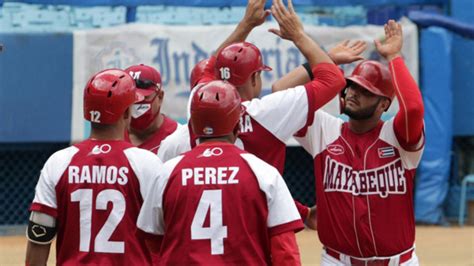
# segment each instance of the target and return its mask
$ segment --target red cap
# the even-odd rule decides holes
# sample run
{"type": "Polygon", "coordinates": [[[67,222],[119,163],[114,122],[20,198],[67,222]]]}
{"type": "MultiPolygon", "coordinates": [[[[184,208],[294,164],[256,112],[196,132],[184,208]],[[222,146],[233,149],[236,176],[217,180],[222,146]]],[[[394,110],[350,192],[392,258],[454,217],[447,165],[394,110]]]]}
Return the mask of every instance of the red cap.
{"type": "Polygon", "coordinates": [[[218,54],[216,58],[215,72],[217,77],[223,80],[227,80],[235,86],[241,85],[254,73],[258,71],[272,71],[270,67],[263,64],[261,52],[255,45],[247,42],[238,42],[230,45],[221,50],[218,54]]]}
{"type": "Polygon", "coordinates": [[[144,97],[140,94],[137,91],[135,83],[131,76],[122,70],[118,69],[107,69],[97,73],[89,80],[84,89],[84,118],[89,121],[102,124],[112,124],[118,121],[120,117],[124,114],[125,110],[135,103],[142,101],[144,97]]]}
{"type": "Polygon", "coordinates": [[[231,84],[225,81],[218,80],[209,82],[198,89],[193,96],[191,104],[191,118],[190,120],[192,128],[195,134],[200,137],[213,137],[224,136],[232,133],[239,121],[241,116],[245,110],[241,104],[241,99],[235,87],[231,84]]]}
{"type": "Polygon", "coordinates": [[[161,74],[154,68],[150,66],[142,64],[137,65],[133,65],[124,70],[135,80],[138,92],[144,96],[150,95],[154,92],[160,90],[162,86],[161,74]]]}

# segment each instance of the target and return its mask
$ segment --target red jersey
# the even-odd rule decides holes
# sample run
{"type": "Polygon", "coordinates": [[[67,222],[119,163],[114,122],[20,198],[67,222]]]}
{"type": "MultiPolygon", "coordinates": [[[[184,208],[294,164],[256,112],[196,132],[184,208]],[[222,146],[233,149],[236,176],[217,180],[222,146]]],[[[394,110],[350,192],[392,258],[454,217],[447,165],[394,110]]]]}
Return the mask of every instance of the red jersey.
{"type": "Polygon", "coordinates": [[[405,150],[399,143],[395,134],[393,119],[383,122],[370,131],[363,134],[352,133],[347,123],[320,110],[315,113],[314,122],[304,133],[304,137],[296,138],[308,152],[313,156],[316,182],[316,194],[318,230],[319,239],[326,247],[345,254],[356,257],[390,256],[409,249],[414,245],[415,231],[413,200],[414,181],[415,171],[421,159],[424,143],[422,137],[414,151],[405,150]]]}
{"type": "Polygon", "coordinates": [[[254,156],[239,149],[235,145],[215,142],[202,144],[188,152],[167,162],[164,167],[164,175],[155,182],[145,201],[138,220],[138,227],[146,232],[163,236],[160,254],[160,265],[271,265],[270,248],[270,237],[289,231],[299,231],[304,227],[284,181],[276,169],[254,156]]]}
{"type": "Polygon", "coordinates": [[[151,257],[143,240],[136,237],[136,221],[147,189],[158,175],[161,168],[161,161],[154,155],[148,151],[136,148],[124,141],[101,141],[89,139],[70,147],[57,152],[50,157],[42,170],[36,189],[36,193],[30,210],[48,214],[56,218],[57,230],[57,240],[56,244],[58,265],[150,265],[151,257]]]}
{"type": "MultiPolygon", "coordinates": [[[[174,132],[178,128],[179,124],[175,121],[171,119],[164,115],[163,116],[163,122],[159,129],[149,138],[139,145],[137,147],[148,150],[156,154],[158,153],[158,150],[161,144],[161,141],[174,132]]],[[[127,130],[125,133],[125,140],[129,142],[131,142],[130,140],[129,133],[127,130]]]]}

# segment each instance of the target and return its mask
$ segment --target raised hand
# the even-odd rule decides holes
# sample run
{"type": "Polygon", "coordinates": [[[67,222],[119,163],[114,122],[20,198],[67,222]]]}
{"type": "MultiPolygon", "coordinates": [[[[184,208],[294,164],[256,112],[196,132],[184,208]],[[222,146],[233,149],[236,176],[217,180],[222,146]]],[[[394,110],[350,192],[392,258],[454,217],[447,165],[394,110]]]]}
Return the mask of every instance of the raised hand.
{"type": "Polygon", "coordinates": [[[266,10],[264,9],[266,0],[249,0],[247,6],[246,11],[244,17],[242,21],[249,24],[252,27],[256,27],[264,23],[266,19],[270,14],[270,10],[266,10]]]}
{"type": "Polygon", "coordinates": [[[284,39],[290,40],[294,42],[305,35],[304,31],[303,26],[296,13],[293,7],[292,0],[288,0],[288,8],[286,8],[281,0],[273,0],[271,11],[273,16],[279,24],[279,29],[269,29],[269,31],[275,34],[284,39]]]}
{"type": "Polygon", "coordinates": [[[401,25],[393,20],[389,20],[384,26],[385,34],[385,39],[382,43],[380,40],[374,40],[375,46],[380,55],[384,57],[386,60],[390,61],[396,57],[401,55],[401,51],[403,43],[403,36],[402,29],[401,25]]]}
{"type": "Polygon", "coordinates": [[[345,40],[331,49],[328,54],[334,62],[334,63],[338,65],[351,63],[355,61],[365,59],[360,54],[365,51],[367,47],[366,41],[362,41],[358,40],[350,44],[350,40],[345,40]]]}

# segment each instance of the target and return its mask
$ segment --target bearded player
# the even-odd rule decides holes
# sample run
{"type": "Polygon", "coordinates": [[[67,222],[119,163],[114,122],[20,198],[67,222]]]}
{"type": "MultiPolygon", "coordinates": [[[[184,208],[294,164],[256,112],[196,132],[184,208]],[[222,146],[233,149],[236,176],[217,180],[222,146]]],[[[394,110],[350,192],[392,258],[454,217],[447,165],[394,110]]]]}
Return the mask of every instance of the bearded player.
{"type": "Polygon", "coordinates": [[[349,116],[349,122],[345,122],[328,114],[321,110],[316,111],[311,125],[302,130],[298,139],[304,148],[313,156],[316,181],[317,225],[320,240],[324,247],[321,265],[418,265],[418,260],[414,251],[415,229],[413,198],[415,171],[420,161],[424,146],[423,119],[424,109],[421,94],[417,85],[410,74],[401,55],[403,40],[401,25],[391,19],[385,26],[385,42],[375,41],[376,50],[390,63],[388,67],[376,61],[364,61],[356,66],[351,76],[347,78],[347,87],[342,94],[342,111],[349,116]],[[400,109],[393,119],[383,122],[380,117],[390,106],[396,94],[400,109]]]}
{"type": "Polygon", "coordinates": [[[57,265],[151,265],[151,256],[142,237],[137,235],[136,222],[146,191],[158,175],[162,167],[161,161],[151,152],[137,148],[122,139],[131,116],[130,108],[135,103],[143,100],[143,96],[136,93],[135,80],[125,72],[117,69],[108,69],[95,74],[88,82],[84,89],[84,118],[91,122],[91,134],[89,139],[57,152],[50,157],[43,168],[36,189],[36,194],[30,209],[31,213],[27,234],[28,242],[26,258],[26,265],[46,265],[52,240],[57,234],[56,251],[57,265]]]}
{"type": "Polygon", "coordinates": [[[240,97],[233,85],[224,81],[212,81],[197,90],[192,99],[190,124],[199,137],[200,143],[190,151],[167,162],[163,176],[156,180],[143,205],[137,223],[139,228],[148,233],[160,236],[161,242],[154,243],[160,254],[159,265],[300,265],[299,253],[294,232],[303,229],[302,222],[283,179],[276,169],[255,156],[240,149],[234,145],[239,133],[240,125],[239,120],[244,111],[240,97]]]}

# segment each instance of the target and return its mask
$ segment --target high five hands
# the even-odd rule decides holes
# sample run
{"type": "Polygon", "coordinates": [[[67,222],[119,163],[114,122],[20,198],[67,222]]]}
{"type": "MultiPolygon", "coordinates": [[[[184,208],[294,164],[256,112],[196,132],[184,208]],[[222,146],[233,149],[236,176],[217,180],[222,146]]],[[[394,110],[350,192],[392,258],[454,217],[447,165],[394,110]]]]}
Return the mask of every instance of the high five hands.
{"type": "Polygon", "coordinates": [[[293,6],[292,0],[288,0],[288,7],[287,9],[281,0],[273,0],[271,9],[271,13],[279,25],[279,29],[272,28],[268,30],[281,38],[295,42],[305,34],[302,23],[296,13],[293,6]]]}
{"type": "Polygon", "coordinates": [[[396,57],[401,55],[401,50],[403,43],[403,34],[401,25],[393,20],[389,20],[384,26],[385,35],[385,39],[382,43],[379,39],[374,41],[376,49],[380,55],[384,57],[388,61],[390,61],[396,57]]]}

